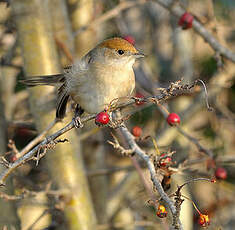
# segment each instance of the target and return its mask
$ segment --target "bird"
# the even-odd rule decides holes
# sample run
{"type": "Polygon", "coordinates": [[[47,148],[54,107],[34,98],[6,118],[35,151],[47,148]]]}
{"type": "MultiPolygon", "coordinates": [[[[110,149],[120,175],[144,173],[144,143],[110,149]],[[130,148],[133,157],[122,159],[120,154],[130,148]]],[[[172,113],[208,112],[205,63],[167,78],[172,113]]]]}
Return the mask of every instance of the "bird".
{"type": "Polygon", "coordinates": [[[66,106],[70,97],[77,105],[77,110],[80,111],[78,117],[84,111],[90,114],[95,114],[105,110],[112,100],[122,97],[130,96],[135,88],[135,76],[133,68],[136,59],[143,57],[145,56],[140,52],[130,43],[124,39],[119,37],[113,37],[100,43],[79,60],[70,66],[65,68],[63,73],[51,75],[40,76],[36,76],[20,81],[24,84],[30,87],[40,85],[52,85],[54,86],[59,84],[56,108],[56,119],[64,119],[66,112],[66,106]]]}

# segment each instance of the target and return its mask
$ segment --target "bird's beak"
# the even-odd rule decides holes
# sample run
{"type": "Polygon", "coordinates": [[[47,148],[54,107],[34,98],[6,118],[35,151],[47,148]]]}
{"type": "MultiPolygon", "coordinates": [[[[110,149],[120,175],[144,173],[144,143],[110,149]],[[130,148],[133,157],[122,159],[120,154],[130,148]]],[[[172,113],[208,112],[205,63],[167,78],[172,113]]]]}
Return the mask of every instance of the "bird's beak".
{"type": "Polygon", "coordinates": [[[146,56],[142,53],[138,52],[139,53],[135,53],[134,56],[136,58],[142,58],[146,56]]]}

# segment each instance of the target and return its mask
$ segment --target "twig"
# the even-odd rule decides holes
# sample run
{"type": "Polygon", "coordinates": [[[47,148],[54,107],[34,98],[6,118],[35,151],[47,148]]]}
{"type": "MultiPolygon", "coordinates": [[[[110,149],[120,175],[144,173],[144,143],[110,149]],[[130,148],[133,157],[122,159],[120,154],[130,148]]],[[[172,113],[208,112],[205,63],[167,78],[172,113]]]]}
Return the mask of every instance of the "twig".
{"type": "Polygon", "coordinates": [[[44,139],[49,130],[53,128],[54,126],[58,121],[55,119],[54,121],[50,123],[46,129],[40,134],[24,147],[21,151],[16,154],[16,157],[19,158],[21,157],[25,154],[37,144],[44,139]]]}
{"type": "Polygon", "coordinates": [[[58,47],[63,51],[65,55],[72,64],[74,61],[74,59],[71,53],[66,45],[56,37],[55,36],[55,41],[58,47]]]}
{"type": "Polygon", "coordinates": [[[88,29],[93,28],[106,21],[119,15],[121,11],[123,11],[129,8],[136,6],[140,4],[143,4],[147,1],[143,0],[138,0],[134,1],[123,1],[114,8],[105,13],[101,16],[92,22],[91,22],[87,25],[83,26],[78,30],[74,32],[74,36],[76,36],[82,32],[88,29]]]}
{"type": "Polygon", "coordinates": [[[8,146],[12,151],[16,156],[19,152],[18,149],[17,149],[14,141],[10,139],[8,145],[8,146]]]}
{"type": "Polygon", "coordinates": [[[120,154],[124,156],[132,156],[135,151],[134,149],[126,149],[121,146],[118,141],[116,137],[112,134],[112,136],[114,140],[114,142],[108,141],[108,143],[112,145],[114,149],[117,149],[120,154]]]}
{"type": "Polygon", "coordinates": [[[147,191],[149,197],[150,195],[151,199],[155,199],[156,198],[149,184],[150,183],[147,183],[144,177],[144,175],[142,169],[139,164],[135,156],[134,156],[132,157],[131,158],[132,162],[136,170],[139,175],[142,182],[144,186],[146,191],[147,191]]]}
{"type": "MultiPolygon", "coordinates": [[[[49,144],[54,142],[58,137],[67,132],[73,128],[74,128],[74,123],[73,121],[66,125],[66,126],[55,133],[51,135],[45,139],[39,144],[36,146],[30,151],[26,153],[25,154],[26,150],[23,151],[24,155],[22,154],[17,160],[12,163],[6,162],[5,163],[4,158],[2,162],[7,168],[1,172],[0,177],[0,185],[4,185],[4,183],[8,176],[18,167],[28,161],[32,159],[35,159],[34,156],[40,149],[44,149],[49,144]]],[[[156,96],[149,97],[141,99],[139,100],[158,104],[162,101],[175,97],[181,94],[182,91],[186,91],[191,89],[196,85],[197,81],[189,85],[188,84],[184,85],[180,85],[181,81],[176,81],[178,82],[171,83],[169,87],[165,89],[162,89],[161,94],[156,96]]],[[[135,104],[135,99],[131,98],[130,101],[116,106],[116,108],[112,108],[112,111],[123,108],[124,107],[135,104]]],[[[96,114],[92,114],[82,118],[81,121],[83,123],[95,118],[96,114]]],[[[34,141],[36,142],[33,141],[27,149],[30,149],[38,140],[34,141]]],[[[149,164],[149,167],[154,169],[154,165],[149,164]]],[[[44,133],[42,133],[38,139],[42,138],[42,137],[44,133]]],[[[50,128],[50,126],[48,126],[48,131],[50,128]]],[[[152,174],[150,175],[154,175],[156,174],[152,174]]],[[[53,125],[53,121],[52,124],[50,125],[53,125]]]]}
{"type": "Polygon", "coordinates": [[[133,149],[138,156],[143,160],[144,160],[150,173],[152,182],[153,182],[154,186],[160,194],[161,198],[162,199],[166,202],[170,209],[174,220],[173,219],[173,223],[175,223],[179,224],[180,228],[178,229],[182,229],[181,223],[179,219],[175,220],[174,218],[176,215],[176,209],[173,202],[164,191],[160,182],[157,178],[157,174],[153,163],[150,157],[139,147],[135,141],[134,137],[132,135],[124,125],[123,126],[119,128],[121,132],[127,141],[131,149],[133,149]]]}
{"type": "MultiPolygon", "coordinates": [[[[21,165],[28,161],[32,159],[34,155],[38,152],[38,150],[42,148],[50,143],[60,136],[67,132],[73,128],[74,128],[74,123],[73,121],[71,122],[63,128],[48,137],[43,141],[32,149],[32,150],[21,157],[14,162],[13,163],[9,163],[7,168],[1,172],[0,177],[0,185],[4,186],[5,181],[10,174],[17,168],[21,165]]],[[[81,119],[82,122],[86,122],[87,121],[95,118],[95,115],[90,115],[81,119]]]]}
{"type": "Polygon", "coordinates": [[[208,98],[208,94],[206,86],[204,82],[205,81],[203,81],[199,79],[198,78],[198,83],[199,81],[202,85],[204,89],[205,93],[205,97],[207,108],[209,111],[213,111],[213,109],[209,104],[208,98]]]}
{"type": "Polygon", "coordinates": [[[212,158],[215,156],[212,151],[203,147],[196,138],[193,137],[186,133],[182,128],[178,126],[177,129],[178,131],[190,141],[196,145],[200,152],[204,152],[207,155],[212,158]]]}
{"type": "Polygon", "coordinates": [[[26,229],[28,230],[32,230],[39,220],[43,217],[48,213],[51,212],[51,209],[45,209],[37,219],[26,229]]]}

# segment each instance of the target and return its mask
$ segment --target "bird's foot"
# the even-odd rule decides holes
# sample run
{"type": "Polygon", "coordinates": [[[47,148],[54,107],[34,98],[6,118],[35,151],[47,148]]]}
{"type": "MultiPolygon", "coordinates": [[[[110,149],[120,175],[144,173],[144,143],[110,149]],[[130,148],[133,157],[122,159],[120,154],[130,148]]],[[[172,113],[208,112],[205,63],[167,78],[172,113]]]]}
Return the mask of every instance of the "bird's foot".
{"type": "Polygon", "coordinates": [[[74,124],[75,128],[82,128],[83,126],[83,124],[82,124],[80,116],[82,115],[84,111],[79,104],[77,104],[75,109],[75,113],[73,119],[74,124]]]}
{"type": "Polygon", "coordinates": [[[73,121],[75,128],[82,128],[83,126],[83,124],[82,124],[80,116],[75,116],[77,117],[73,117],[73,121]]]}

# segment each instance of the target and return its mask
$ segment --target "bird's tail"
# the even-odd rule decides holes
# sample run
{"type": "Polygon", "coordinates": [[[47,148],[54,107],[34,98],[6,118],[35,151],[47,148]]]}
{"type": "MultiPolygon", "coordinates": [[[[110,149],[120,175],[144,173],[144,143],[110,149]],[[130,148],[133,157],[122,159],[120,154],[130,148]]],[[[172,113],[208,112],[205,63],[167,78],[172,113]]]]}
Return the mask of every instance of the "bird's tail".
{"type": "Polygon", "coordinates": [[[38,76],[36,76],[28,79],[22,80],[20,80],[20,82],[30,87],[36,86],[39,85],[55,85],[59,83],[64,83],[65,79],[65,76],[62,74],[57,74],[55,75],[38,76]]]}

